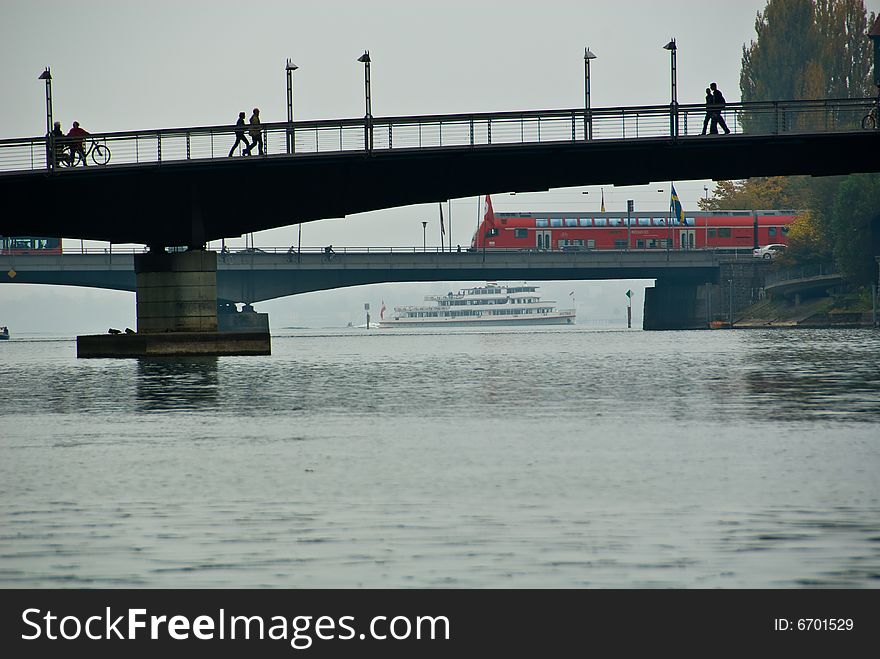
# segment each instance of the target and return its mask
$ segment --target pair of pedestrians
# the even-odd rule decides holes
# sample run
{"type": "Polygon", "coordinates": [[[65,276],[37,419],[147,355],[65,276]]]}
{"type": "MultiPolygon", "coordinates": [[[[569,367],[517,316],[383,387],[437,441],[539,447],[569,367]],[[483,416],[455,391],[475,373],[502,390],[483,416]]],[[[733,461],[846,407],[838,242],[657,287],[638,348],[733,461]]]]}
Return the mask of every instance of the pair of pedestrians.
{"type": "Polygon", "coordinates": [[[235,150],[240,143],[245,145],[242,155],[250,155],[254,147],[258,146],[259,155],[265,155],[261,124],[259,117],[260,112],[258,108],[254,108],[253,113],[249,120],[250,129],[248,129],[252,142],[249,143],[245,135],[246,126],[245,119],[245,112],[240,112],[236,124],[235,130],[236,140],[229,152],[229,157],[233,157],[235,150]]]}
{"type": "Polygon", "coordinates": [[[703,124],[701,135],[706,135],[708,125],[710,134],[719,134],[718,128],[720,125],[726,135],[731,132],[726,123],[722,113],[724,109],[726,102],[722,93],[717,87],[716,83],[712,82],[706,90],[706,113],[703,124]]]}

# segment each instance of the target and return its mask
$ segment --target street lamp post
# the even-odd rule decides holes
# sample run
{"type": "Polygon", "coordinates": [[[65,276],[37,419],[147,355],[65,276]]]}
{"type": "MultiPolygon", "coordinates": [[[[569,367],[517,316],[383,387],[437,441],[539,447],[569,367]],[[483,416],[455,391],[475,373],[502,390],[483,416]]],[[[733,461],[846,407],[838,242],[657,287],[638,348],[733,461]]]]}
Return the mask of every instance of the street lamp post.
{"type": "Polygon", "coordinates": [[[288,123],[287,134],[287,154],[292,153],[294,149],[293,130],[293,93],[292,72],[299,68],[288,58],[285,69],[287,81],[287,119],[288,123]]]}
{"type": "Polygon", "coordinates": [[[592,140],[592,125],[590,113],[591,106],[590,97],[590,61],[596,57],[587,46],[584,53],[585,75],[585,139],[592,140]]]}
{"type": "Polygon", "coordinates": [[[426,250],[426,227],[428,223],[427,221],[422,221],[423,231],[423,252],[427,251],[426,250]]]}
{"type": "Polygon", "coordinates": [[[54,168],[54,135],[52,134],[53,122],[52,94],[51,85],[52,76],[49,67],[46,67],[44,71],[37,79],[45,80],[46,86],[46,110],[47,114],[46,145],[46,162],[48,171],[54,168]]]}
{"type": "Polygon", "coordinates": [[[670,133],[672,137],[678,137],[678,114],[676,68],[676,58],[677,48],[675,39],[673,37],[663,48],[671,52],[671,93],[670,116],[670,133]]]}
{"type": "Polygon", "coordinates": [[[369,51],[365,51],[363,55],[359,57],[357,61],[364,63],[365,67],[365,103],[366,107],[365,120],[365,150],[371,151],[373,146],[372,133],[371,93],[370,84],[370,67],[371,61],[369,51]]]}

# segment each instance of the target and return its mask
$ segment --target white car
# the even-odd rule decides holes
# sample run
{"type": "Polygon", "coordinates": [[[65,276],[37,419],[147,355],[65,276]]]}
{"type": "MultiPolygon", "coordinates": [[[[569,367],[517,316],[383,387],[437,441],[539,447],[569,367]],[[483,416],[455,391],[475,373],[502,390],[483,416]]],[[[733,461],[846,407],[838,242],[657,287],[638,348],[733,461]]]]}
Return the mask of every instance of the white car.
{"type": "Polygon", "coordinates": [[[755,258],[772,259],[782,254],[786,250],[786,245],[782,244],[768,244],[770,245],[763,246],[753,250],[753,255],[755,258]]]}

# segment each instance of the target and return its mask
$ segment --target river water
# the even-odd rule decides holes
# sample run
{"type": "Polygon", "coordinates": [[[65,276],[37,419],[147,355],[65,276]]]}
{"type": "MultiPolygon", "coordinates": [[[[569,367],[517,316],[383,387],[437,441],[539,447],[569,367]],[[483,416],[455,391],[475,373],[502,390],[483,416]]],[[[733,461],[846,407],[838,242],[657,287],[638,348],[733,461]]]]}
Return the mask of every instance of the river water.
{"type": "Polygon", "coordinates": [[[880,578],[880,333],[872,330],[812,330],[651,332],[575,328],[478,331],[314,330],[275,332],[271,357],[164,360],[77,360],[72,339],[17,338],[0,344],[0,587],[627,587],[720,588],[878,587],[880,578]]]}

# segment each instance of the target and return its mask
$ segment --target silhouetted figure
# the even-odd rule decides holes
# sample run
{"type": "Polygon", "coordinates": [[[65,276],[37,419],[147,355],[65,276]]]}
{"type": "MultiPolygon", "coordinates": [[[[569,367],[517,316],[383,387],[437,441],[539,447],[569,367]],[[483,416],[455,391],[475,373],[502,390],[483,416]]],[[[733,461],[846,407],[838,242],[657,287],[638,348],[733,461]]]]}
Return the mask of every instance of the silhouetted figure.
{"type": "Polygon", "coordinates": [[[721,91],[717,89],[716,82],[711,82],[710,87],[713,97],[714,113],[710,129],[710,134],[718,134],[719,124],[727,135],[731,132],[727,126],[722,114],[725,106],[726,102],[721,91]]]}
{"type": "MultiPolygon", "coordinates": [[[[706,95],[705,99],[706,107],[706,112],[703,123],[701,135],[706,135],[708,126],[713,115],[713,110],[714,98],[710,88],[705,88],[706,95]]],[[[716,131],[717,133],[717,126],[716,131]]]]}
{"type": "Polygon", "coordinates": [[[332,261],[335,257],[335,253],[333,249],[332,244],[324,248],[324,254],[328,261],[332,261]]]}
{"type": "Polygon", "coordinates": [[[53,127],[51,134],[54,140],[54,150],[55,164],[58,165],[63,161],[70,165],[70,158],[69,154],[65,155],[64,150],[67,145],[60,121],[55,121],[53,127]]]}
{"type": "Polygon", "coordinates": [[[109,328],[108,331],[109,334],[120,334],[122,333],[121,330],[113,328],[109,328]]]}
{"type": "Polygon", "coordinates": [[[245,147],[245,154],[250,147],[250,145],[245,136],[245,112],[239,112],[235,130],[236,139],[229,153],[229,157],[233,156],[235,150],[239,144],[243,143],[245,147]]]}
{"type": "Polygon", "coordinates": [[[80,154],[84,166],[87,166],[86,154],[84,147],[84,137],[90,134],[80,127],[79,121],[74,121],[71,129],[67,134],[67,138],[71,138],[70,145],[70,163],[72,167],[75,163],[75,154],[80,154]]]}
{"type": "Polygon", "coordinates": [[[250,146],[246,149],[245,154],[250,155],[254,146],[259,145],[259,155],[264,155],[264,147],[262,133],[259,116],[259,109],[255,107],[249,121],[250,125],[250,130],[249,130],[252,142],[250,146]]]}

